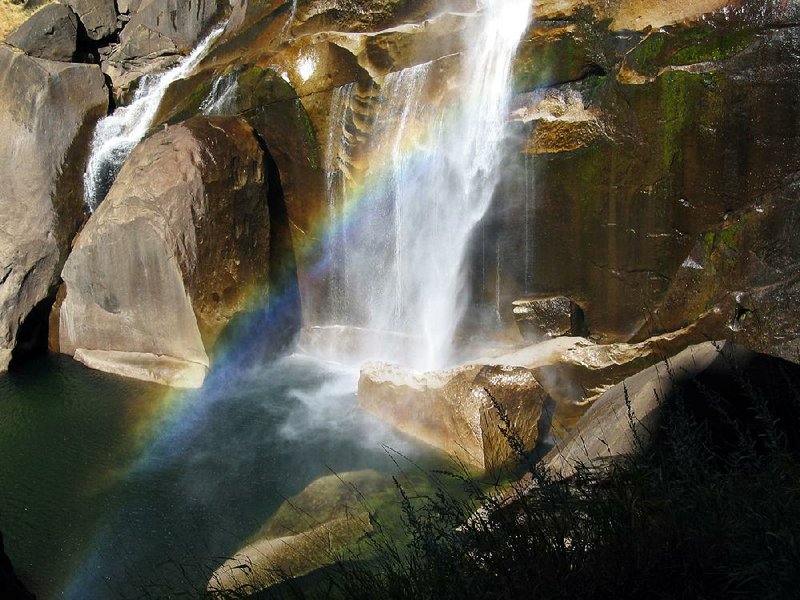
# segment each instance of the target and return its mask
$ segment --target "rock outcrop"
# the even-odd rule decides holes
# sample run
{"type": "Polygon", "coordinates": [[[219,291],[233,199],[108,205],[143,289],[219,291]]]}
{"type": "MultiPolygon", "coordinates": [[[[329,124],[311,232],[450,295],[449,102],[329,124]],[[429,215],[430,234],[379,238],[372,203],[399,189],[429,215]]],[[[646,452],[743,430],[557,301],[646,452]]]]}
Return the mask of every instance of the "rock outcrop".
{"type": "Polygon", "coordinates": [[[263,301],[267,292],[270,230],[265,152],[249,125],[238,117],[195,118],[153,134],[133,151],[106,198],[82,231],[63,270],[64,289],[62,301],[55,307],[58,322],[57,349],[91,366],[105,371],[176,386],[195,387],[202,383],[209,363],[209,352],[223,328],[234,315],[249,308],[251,299],[263,301]]]}
{"type": "Polygon", "coordinates": [[[32,58],[8,46],[0,45],[0,127],[6,138],[0,146],[0,260],[0,372],[7,368],[22,324],[35,308],[51,298],[72,239],[83,218],[83,188],[82,173],[86,161],[92,127],[107,112],[108,94],[102,74],[97,66],[72,64],[32,58]]]}
{"type": "Polygon", "coordinates": [[[800,300],[800,280],[798,272],[800,261],[800,242],[795,225],[800,217],[800,206],[797,201],[800,190],[800,180],[794,175],[780,188],[763,197],[756,205],[737,213],[730,214],[720,226],[707,232],[697,241],[677,272],[663,301],[652,313],[643,331],[673,329],[699,320],[709,306],[721,315],[708,335],[732,340],[754,350],[800,363],[800,329],[794,308],[800,300]]]}
{"type": "Polygon", "coordinates": [[[78,16],[82,24],[89,39],[97,41],[107,37],[111,35],[117,31],[117,13],[115,0],[63,0],[63,3],[69,6],[78,16]]]}
{"type": "Polygon", "coordinates": [[[522,367],[469,365],[442,372],[418,373],[383,363],[371,363],[362,368],[358,391],[359,405],[398,429],[448,453],[467,464],[485,470],[500,467],[514,457],[514,449],[509,441],[513,437],[517,438],[526,452],[533,449],[539,438],[539,421],[547,394],[530,371],[522,367]]]}
{"type": "Polygon", "coordinates": [[[226,0],[143,0],[139,2],[128,2],[120,8],[125,20],[119,35],[119,41],[101,50],[101,64],[104,72],[111,79],[115,95],[119,99],[125,98],[138,80],[146,74],[163,70],[175,64],[182,55],[188,54],[213,25],[219,21],[229,6],[226,0]]]}
{"type": "Polygon", "coordinates": [[[232,592],[246,589],[253,592],[284,582],[286,578],[302,576],[316,569],[333,563],[343,549],[355,543],[373,530],[372,521],[366,506],[376,495],[394,487],[391,479],[374,471],[358,471],[323,477],[313,482],[298,495],[286,501],[245,547],[241,549],[214,572],[208,584],[208,591],[215,597],[225,597],[232,592]]]}
{"type": "Polygon", "coordinates": [[[6,43],[22,50],[30,56],[50,60],[69,62],[73,60],[77,50],[78,30],[78,19],[74,12],[68,7],[58,3],[53,3],[38,11],[14,32],[6,38],[6,43]]]}
{"type": "Polygon", "coordinates": [[[570,477],[580,465],[596,467],[606,461],[645,450],[658,441],[660,423],[666,414],[678,414],[690,424],[705,428],[715,449],[724,452],[736,451],[741,443],[741,434],[753,427],[761,431],[765,427],[764,414],[775,420],[772,425],[781,430],[786,442],[795,448],[799,437],[797,431],[783,428],[779,419],[797,415],[796,397],[789,390],[796,389],[800,371],[796,365],[765,355],[756,353],[730,342],[706,342],[690,348],[625,380],[604,393],[578,423],[569,436],[557,444],[543,460],[543,467],[560,476],[570,477]]]}

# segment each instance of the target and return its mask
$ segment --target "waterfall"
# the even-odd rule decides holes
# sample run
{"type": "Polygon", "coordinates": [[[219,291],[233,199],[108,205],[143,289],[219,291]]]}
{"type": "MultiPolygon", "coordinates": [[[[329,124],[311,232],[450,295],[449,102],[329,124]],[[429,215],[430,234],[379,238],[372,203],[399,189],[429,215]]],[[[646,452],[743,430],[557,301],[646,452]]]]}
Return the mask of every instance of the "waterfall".
{"type": "MultiPolygon", "coordinates": [[[[484,0],[465,34],[466,47],[456,73],[447,73],[447,80],[432,62],[387,75],[378,97],[374,121],[363,151],[362,177],[339,172],[329,180],[331,217],[340,221],[331,227],[326,256],[335,308],[318,319],[318,324],[341,326],[359,332],[357,340],[337,340],[338,348],[327,353],[353,363],[369,359],[388,360],[420,369],[442,368],[454,360],[454,338],[468,301],[464,278],[464,264],[473,231],[490,205],[499,177],[511,92],[510,76],[516,49],[529,21],[530,0],[484,0]],[[346,279],[347,286],[336,283],[346,279]]],[[[337,93],[331,115],[331,133],[344,139],[338,151],[346,150],[348,103],[337,93]]],[[[354,102],[354,87],[339,92],[354,102]]],[[[341,165],[329,164],[329,169],[341,170],[341,165]]]]}
{"type": "Polygon", "coordinates": [[[238,89],[238,72],[232,72],[216,78],[213,83],[212,88],[208,95],[200,105],[200,112],[206,116],[221,115],[232,113],[238,89]]]}
{"type": "Polygon", "coordinates": [[[193,51],[172,68],[162,73],[145,75],[141,78],[133,100],[129,105],[121,107],[108,116],[99,121],[95,129],[91,145],[90,156],[84,176],[85,203],[89,211],[93,212],[107,193],[122,166],[132,150],[145,135],[151,126],[163,97],[170,85],[177,80],[191,73],[203,58],[214,41],[224,32],[224,24],[214,29],[193,51]]]}

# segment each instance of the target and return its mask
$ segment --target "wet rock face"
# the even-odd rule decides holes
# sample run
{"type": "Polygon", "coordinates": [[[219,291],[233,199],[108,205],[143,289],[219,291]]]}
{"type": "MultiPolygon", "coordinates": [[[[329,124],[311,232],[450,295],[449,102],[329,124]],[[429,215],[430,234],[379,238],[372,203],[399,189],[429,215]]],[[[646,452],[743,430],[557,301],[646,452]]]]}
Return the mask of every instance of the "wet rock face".
{"type": "MultiPolygon", "coordinates": [[[[753,206],[773,190],[783,189],[800,165],[796,106],[799,38],[793,9],[783,2],[747,2],[697,20],[699,13],[716,8],[713,2],[669,3],[621,3],[610,24],[579,10],[553,9],[573,30],[565,35],[580,57],[575,64],[589,63],[598,67],[569,83],[557,83],[561,76],[548,79],[549,64],[545,61],[528,73],[524,54],[518,61],[528,81],[556,81],[553,88],[519,94],[513,117],[519,152],[506,163],[506,180],[478,238],[500,241],[474,249],[473,265],[499,265],[499,270],[476,270],[473,289],[486,305],[503,307],[505,322],[513,322],[512,301],[538,293],[567,294],[586,307],[589,330],[607,341],[626,340],[638,332],[649,313],[658,308],[699,236],[723,223],[725,216],[753,206]],[[642,30],[638,13],[664,29],[642,30]]],[[[551,44],[565,44],[558,36],[551,44]]]]}
{"type": "Polygon", "coordinates": [[[538,340],[544,337],[553,337],[582,335],[586,333],[583,310],[568,297],[558,296],[517,300],[513,302],[515,319],[521,332],[526,339],[538,340]]]}
{"type": "Polygon", "coordinates": [[[532,450],[538,439],[538,422],[547,395],[530,371],[522,367],[469,365],[445,371],[420,374],[383,363],[370,363],[362,369],[358,391],[359,404],[364,409],[405,432],[449,453],[468,464],[486,470],[499,467],[514,457],[514,451],[504,430],[518,438],[524,450],[532,450]],[[503,415],[509,419],[510,432],[503,422],[503,415]]]}
{"type": "Polygon", "coordinates": [[[78,18],[69,7],[56,3],[45,7],[36,13],[6,39],[7,43],[20,49],[30,56],[51,60],[68,62],[72,61],[77,49],[78,29],[78,18]]]}
{"type": "Polygon", "coordinates": [[[196,118],[154,134],[133,151],[105,200],[80,234],[62,274],[65,285],[64,299],[58,306],[58,349],[100,370],[177,386],[196,387],[202,383],[209,361],[208,354],[221,330],[234,315],[249,308],[250,299],[264,301],[268,279],[269,245],[269,222],[264,152],[250,127],[239,118],[196,118]]]}
{"type": "Polygon", "coordinates": [[[101,71],[97,66],[63,63],[33,58],[9,47],[0,45],[0,128],[7,137],[0,147],[0,260],[0,371],[7,369],[22,324],[38,305],[52,296],[71,241],[83,218],[83,190],[82,173],[86,160],[91,133],[95,123],[107,110],[108,94],[101,71]]]}
{"type": "Polygon", "coordinates": [[[756,205],[728,215],[724,221],[700,237],[679,268],[662,303],[654,311],[644,330],[675,328],[697,320],[705,312],[713,309],[721,315],[710,334],[718,338],[731,339],[752,349],[794,362],[800,362],[800,327],[797,322],[795,307],[800,297],[796,266],[800,260],[800,242],[797,235],[797,226],[800,219],[800,206],[797,201],[800,193],[800,181],[796,176],[787,180],[784,187],[763,197],[756,205]]]}

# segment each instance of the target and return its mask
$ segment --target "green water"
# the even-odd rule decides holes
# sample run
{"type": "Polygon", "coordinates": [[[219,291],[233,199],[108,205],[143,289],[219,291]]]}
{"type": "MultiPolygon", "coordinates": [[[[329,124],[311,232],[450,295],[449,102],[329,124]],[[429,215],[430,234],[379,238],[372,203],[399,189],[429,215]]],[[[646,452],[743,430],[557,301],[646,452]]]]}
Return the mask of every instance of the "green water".
{"type": "Polygon", "coordinates": [[[293,356],[248,372],[221,369],[201,391],[169,395],[164,388],[99,374],[63,357],[46,357],[0,379],[0,529],[5,534],[7,551],[22,578],[40,598],[83,598],[167,597],[203,589],[210,573],[264,523],[286,497],[296,494],[316,478],[331,473],[370,468],[391,472],[395,467],[382,444],[386,444],[421,464],[436,464],[442,458],[394,433],[357,409],[354,393],[355,375],[308,358],[293,356]]]}

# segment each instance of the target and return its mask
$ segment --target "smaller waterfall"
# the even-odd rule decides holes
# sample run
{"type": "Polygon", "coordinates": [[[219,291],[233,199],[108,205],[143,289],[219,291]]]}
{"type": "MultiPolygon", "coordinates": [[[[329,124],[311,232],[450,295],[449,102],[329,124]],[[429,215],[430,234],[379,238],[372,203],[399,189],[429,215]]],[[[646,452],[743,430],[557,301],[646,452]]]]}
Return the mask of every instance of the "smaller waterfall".
{"type": "Polygon", "coordinates": [[[214,41],[224,32],[224,24],[212,31],[192,52],[173,68],[162,73],[143,76],[131,104],[119,108],[110,115],[99,121],[93,135],[90,156],[84,176],[85,204],[92,213],[107,193],[122,166],[132,150],[145,135],[150,127],[165,93],[171,84],[192,72],[203,58],[214,41]]]}
{"type": "Polygon", "coordinates": [[[238,88],[238,73],[233,72],[215,79],[210,92],[201,105],[200,110],[202,114],[209,116],[229,114],[232,110],[236,99],[238,88]]]}

